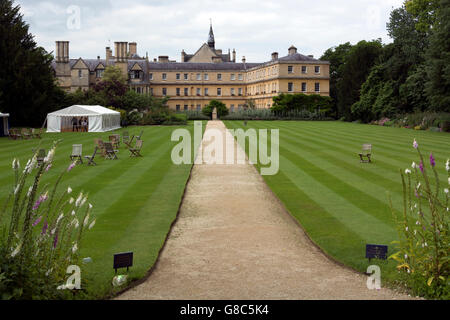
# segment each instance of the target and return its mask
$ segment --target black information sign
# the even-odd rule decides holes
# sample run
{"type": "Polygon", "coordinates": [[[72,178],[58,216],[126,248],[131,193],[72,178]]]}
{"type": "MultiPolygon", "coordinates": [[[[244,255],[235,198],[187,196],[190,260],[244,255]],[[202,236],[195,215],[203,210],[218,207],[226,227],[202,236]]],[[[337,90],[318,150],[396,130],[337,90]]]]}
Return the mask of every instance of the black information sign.
{"type": "Polygon", "coordinates": [[[133,265],[133,252],[128,252],[124,253],[114,254],[114,261],[113,268],[114,268],[116,273],[117,273],[117,269],[126,267],[127,269],[133,265]]]}
{"type": "Polygon", "coordinates": [[[370,244],[366,244],[366,258],[370,259],[369,260],[373,258],[386,260],[387,258],[388,246],[384,245],[378,245],[370,244]]]}

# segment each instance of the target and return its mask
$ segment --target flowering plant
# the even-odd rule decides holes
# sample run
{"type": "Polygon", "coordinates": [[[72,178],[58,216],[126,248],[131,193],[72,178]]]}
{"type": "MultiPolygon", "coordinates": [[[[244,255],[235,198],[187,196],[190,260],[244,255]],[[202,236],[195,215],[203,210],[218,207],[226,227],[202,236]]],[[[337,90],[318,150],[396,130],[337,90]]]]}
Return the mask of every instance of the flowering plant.
{"type": "Polygon", "coordinates": [[[450,270],[449,203],[450,159],[446,162],[445,167],[447,174],[446,186],[442,188],[436,166],[436,161],[432,152],[426,162],[421,152],[418,143],[414,139],[413,146],[418,152],[420,164],[412,163],[412,169],[400,170],[403,188],[403,216],[399,219],[393,214],[398,227],[400,240],[395,242],[399,250],[389,257],[398,262],[397,269],[406,272],[408,280],[417,294],[435,298],[449,298],[450,292],[448,278],[450,270]],[[430,168],[432,175],[428,173],[430,168]]]}
{"type": "Polygon", "coordinates": [[[15,181],[12,191],[0,212],[0,276],[0,299],[48,299],[61,298],[65,293],[56,288],[65,282],[66,270],[69,265],[78,264],[79,260],[78,253],[80,248],[83,231],[93,227],[95,220],[90,220],[92,205],[85,205],[87,201],[87,196],[80,192],[76,200],[71,197],[72,191],[70,187],[61,193],[57,193],[58,187],[65,173],[73,169],[73,163],[60,174],[53,186],[47,184],[41,188],[40,183],[43,175],[51,169],[56,148],[56,141],[43,161],[37,161],[37,151],[21,171],[19,160],[14,159],[12,165],[15,177],[15,181]]]}

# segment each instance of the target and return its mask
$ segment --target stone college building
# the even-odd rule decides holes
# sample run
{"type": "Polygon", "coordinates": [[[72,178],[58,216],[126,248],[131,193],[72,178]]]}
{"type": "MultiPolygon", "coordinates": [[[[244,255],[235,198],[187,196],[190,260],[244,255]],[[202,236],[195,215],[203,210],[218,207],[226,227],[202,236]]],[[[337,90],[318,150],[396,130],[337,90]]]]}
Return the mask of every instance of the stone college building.
{"type": "Polygon", "coordinates": [[[150,94],[156,97],[169,96],[168,106],[173,110],[199,110],[208,104],[210,100],[215,99],[224,102],[231,112],[240,109],[252,98],[257,108],[270,108],[272,104],[272,97],[282,93],[297,93],[329,95],[329,62],[314,59],[312,55],[305,56],[297,52],[297,48],[291,45],[286,56],[279,57],[277,52],[272,53],[269,61],[262,63],[248,63],[244,56],[240,62],[236,62],[236,50],[224,52],[220,49],[216,49],[213,30],[211,25],[207,42],[192,54],[181,51],[181,62],[169,60],[169,56],[160,56],[152,61],[137,54],[137,44],[133,42],[114,42],[114,57],[110,47],[106,47],[106,59],[81,59],[69,59],[69,41],[57,41],[53,67],[60,86],[67,91],[87,90],[101,80],[106,67],[114,65],[120,68],[124,74],[128,74],[128,83],[131,89],[142,94],[150,94]]]}

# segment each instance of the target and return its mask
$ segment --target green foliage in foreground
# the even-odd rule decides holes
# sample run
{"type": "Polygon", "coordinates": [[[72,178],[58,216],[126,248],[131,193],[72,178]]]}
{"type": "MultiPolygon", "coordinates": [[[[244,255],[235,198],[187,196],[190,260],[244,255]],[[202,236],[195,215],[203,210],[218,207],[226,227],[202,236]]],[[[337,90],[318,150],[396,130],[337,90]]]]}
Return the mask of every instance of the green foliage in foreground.
{"type": "Polygon", "coordinates": [[[322,96],[318,94],[311,94],[307,95],[302,93],[292,94],[284,94],[282,93],[277,96],[273,97],[274,104],[271,109],[274,112],[285,112],[294,110],[301,111],[317,112],[321,112],[325,114],[331,110],[331,98],[328,96],[322,96]]]}
{"type": "MultiPolygon", "coordinates": [[[[112,280],[115,274],[113,268],[113,253],[134,251],[134,264],[129,273],[128,280],[132,281],[142,278],[155,262],[170,227],[175,218],[189,174],[191,165],[173,165],[170,156],[172,147],[177,143],[171,141],[171,134],[174,127],[147,126],[145,127],[130,127],[112,132],[121,134],[125,129],[130,135],[137,135],[143,130],[142,158],[130,158],[129,153],[122,144],[119,149],[118,160],[105,160],[97,154],[95,160],[97,166],[76,165],[71,171],[66,173],[61,183],[61,189],[66,190],[70,185],[75,195],[82,191],[89,196],[89,202],[93,204],[92,215],[96,217],[96,224],[83,238],[79,254],[80,258],[92,257],[92,262],[80,265],[81,269],[82,285],[86,295],[76,294],[74,298],[102,298],[123,288],[112,287],[112,280]]],[[[41,142],[42,147],[48,149],[55,139],[62,139],[56,151],[52,169],[42,177],[41,185],[52,184],[57,180],[59,173],[69,165],[72,144],[83,144],[83,155],[91,155],[94,148],[94,138],[101,138],[107,140],[110,133],[63,133],[59,134],[44,134],[42,141],[34,140],[14,141],[4,138],[0,139],[0,194],[8,195],[15,180],[11,170],[11,164],[14,157],[19,159],[21,163],[26,163],[31,150],[41,142]]],[[[189,123],[187,130],[193,130],[193,126],[189,123]]],[[[5,197],[0,197],[2,205],[5,197]]],[[[119,275],[127,271],[120,270],[119,275]]]]}
{"type": "MultiPolygon", "coordinates": [[[[395,221],[392,216],[387,193],[391,194],[393,214],[400,218],[403,211],[403,194],[401,180],[397,172],[411,166],[411,160],[417,156],[411,143],[415,137],[419,141],[423,152],[428,154],[432,152],[437,164],[442,165],[449,157],[450,134],[441,132],[416,131],[400,128],[390,128],[342,122],[322,122],[250,121],[245,128],[242,121],[225,121],[226,126],[231,129],[243,128],[268,129],[280,129],[280,169],[277,175],[262,177],[290,212],[301,224],[313,241],[335,259],[361,272],[366,272],[368,265],[375,264],[380,266],[382,273],[382,285],[409,286],[407,281],[403,282],[403,274],[396,269],[396,262],[392,260],[385,261],[373,260],[369,263],[365,256],[365,245],[369,243],[389,245],[389,255],[396,252],[391,241],[399,240],[395,221]],[[360,163],[358,154],[363,143],[371,143],[373,147],[373,164],[360,163]]],[[[438,176],[441,186],[448,185],[447,174],[440,170],[438,176]]],[[[432,190],[437,186],[430,182],[432,190]]]]}
{"type": "Polygon", "coordinates": [[[439,298],[448,300],[450,296],[450,285],[449,281],[450,267],[450,245],[449,214],[450,162],[448,158],[445,164],[436,163],[432,152],[428,159],[424,159],[418,144],[414,139],[413,147],[417,149],[420,162],[413,162],[411,169],[406,169],[404,174],[401,170],[401,176],[403,188],[403,214],[397,222],[399,236],[398,251],[390,257],[398,262],[397,269],[406,273],[410,285],[413,289],[415,294],[431,298],[439,298]],[[438,171],[443,171],[447,172],[448,182],[441,186],[438,176],[438,171]]]}

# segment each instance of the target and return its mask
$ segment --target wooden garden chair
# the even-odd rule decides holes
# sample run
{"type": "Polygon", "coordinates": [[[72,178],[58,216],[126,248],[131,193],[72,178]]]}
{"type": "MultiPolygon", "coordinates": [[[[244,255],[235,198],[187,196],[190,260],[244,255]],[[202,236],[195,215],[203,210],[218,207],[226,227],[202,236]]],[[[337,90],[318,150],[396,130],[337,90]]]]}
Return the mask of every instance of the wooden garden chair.
{"type": "Polygon", "coordinates": [[[137,137],[136,135],[136,139],[138,140],[142,140],[143,131],[143,129],[137,137]]]}
{"type": "Polygon", "coordinates": [[[27,128],[22,128],[21,133],[22,137],[25,139],[30,139],[32,136],[30,132],[27,128]]]}
{"type": "Polygon", "coordinates": [[[42,132],[42,128],[38,129],[33,128],[31,132],[32,137],[35,138],[41,139],[42,132]]]}
{"type": "Polygon", "coordinates": [[[97,145],[96,147],[95,145],[94,152],[91,156],[87,155],[89,156],[84,156],[84,158],[88,160],[87,165],[96,165],[96,162],[95,164],[94,159],[98,149],[99,149],[97,145]]]}
{"type": "Polygon", "coordinates": [[[142,155],[140,153],[142,147],[143,141],[141,140],[137,140],[134,148],[129,148],[130,153],[130,157],[142,157],[142,155]]]}
{"type": "Polygon", "coordinates": [[[118,149],[119,145],[119,142],[116,135],[110,135],[109,137],[109,141],[113,146],[116,149],[118,149]]]}
{"type": "Polygon", "coordinates": [[[110,159],[114,160],[118,159],[116,152],[117,150],[114,149],[112,143],[110,142],[104,142],[105,149],[106,153],[106,159],[110,159]]]}
{"type": "Polygon", "coordinates": [[[98,138],[96,138],[95,140],[94,138],[94,143],[98,148],[98,150],[102,153],[100,154],[104,157],[106,156],[106,152],[103,140],[98,138]]]}
{"type": "Polygon", "coordinates": [[[128,141],[129,143],[130,138],[129,133],[128,131],[124,131],[122,137],[122,143],[127,144],[128,141]]]}
{"type": "Polygon", "coordinates": [[[72,147],[72,153],[70,157],[70,158],[73,162],[75,158],[77,160],[75,161],[80,161],[80,163],[83,163],[82,158],[82,145],[80,144],[74,144],[72,147]]]}
{"type": "Polygon", "coordinates": [[[135,137],[134,134],[128,141],[124,141],[124,143],[127,147],[128,148],[132,148],[132,143],[135,137]]]}
{"type": "Polygon", "coordinates": [[[18,139],[20,135],[16,129],[9,129],[9,138],[14,139],[12,140],[16,140],[18,139]]]}
{"type": "Polygon", "coordinates": [[[361,163],[369,163],[371,162],[372,150],[372,145],[370,144],[363,144],[361,153],[359,153],[361,163]]]}

